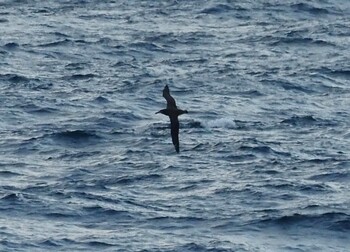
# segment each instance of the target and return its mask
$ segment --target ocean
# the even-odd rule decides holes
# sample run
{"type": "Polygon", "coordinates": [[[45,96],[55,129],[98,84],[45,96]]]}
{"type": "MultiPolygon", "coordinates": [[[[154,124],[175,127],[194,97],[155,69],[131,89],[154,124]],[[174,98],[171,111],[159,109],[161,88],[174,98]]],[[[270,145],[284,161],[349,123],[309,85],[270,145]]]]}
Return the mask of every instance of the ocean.
{"type": "Polygon", "coordinates": [[[172,252],[285,251],[290,252],[325,251],[350,252],[350,0],[285,0],[241,0],[194,1],[190,0],[119,0],[109,1],[87,0],[0,0],[0,251],[103,251],[172,252]],[[166,84],[179,107],[190,112],[180,116],[180,154],[176,153],[171,140],[169,118],[156,112],[167,106],[161,92],[166,84]]]}

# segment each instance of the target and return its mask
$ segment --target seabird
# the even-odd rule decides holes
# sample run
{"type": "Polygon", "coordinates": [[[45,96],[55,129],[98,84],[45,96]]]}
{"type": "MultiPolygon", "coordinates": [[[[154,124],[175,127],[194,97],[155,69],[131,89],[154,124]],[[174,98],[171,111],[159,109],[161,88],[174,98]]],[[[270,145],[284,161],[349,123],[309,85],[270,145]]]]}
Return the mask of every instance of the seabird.
{"type": "Polygon", "coordinates": [[[179,153],[179,125],[178,116],[185,113],[189,113],[188,112],[187,110],[182,110],[177,108],[176,103],[174,99],[170,94],[169,88],[167,84],[163,90],[163,97],[166,99],[167,103],[167,108],[156,112],[156,114],[159,113],[169,116],[171,124],[171,131],[172,141],[175,147],[176,152],[179,153]]]}

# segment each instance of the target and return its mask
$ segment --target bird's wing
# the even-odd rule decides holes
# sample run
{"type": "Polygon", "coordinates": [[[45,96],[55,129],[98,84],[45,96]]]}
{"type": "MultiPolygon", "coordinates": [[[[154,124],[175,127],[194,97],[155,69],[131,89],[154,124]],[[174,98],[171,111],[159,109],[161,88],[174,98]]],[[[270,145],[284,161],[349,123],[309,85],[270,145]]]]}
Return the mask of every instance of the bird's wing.
{"type": "Polygon", "coordinates": [[[178,117],[176,116],[172,116],[170,117],[171,125],[171,131],[172,141],[175,147],[177,153],[179,153],[179,124],[178,117]]]}
{"type": "Polygon", "coordinates": [[[176,105],[176,103],[174,99],[170,94],[169,88],[168,85],[166,85],[163,90],[163,96],[166,100],[167,102],[167,106],[168,110],[170,108],[177,108],[176,105]]]}

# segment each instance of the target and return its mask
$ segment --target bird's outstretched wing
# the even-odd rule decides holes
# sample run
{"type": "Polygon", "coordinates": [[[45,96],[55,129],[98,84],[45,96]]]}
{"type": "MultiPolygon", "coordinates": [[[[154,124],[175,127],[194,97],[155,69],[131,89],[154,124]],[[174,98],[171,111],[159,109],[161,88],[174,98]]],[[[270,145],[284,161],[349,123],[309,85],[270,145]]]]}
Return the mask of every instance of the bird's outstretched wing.
{"type": "Polygon", "coordinates": [[[178,117],[176,116],[172,116],[170,117],[171,125],[171,131],[172,141],[175,147],[176,152],[179,153],[179,124],[178,117]]]}
{"type": "Polygon", "coordinates": [[[174,99],[170,94],[169,88],[168,85],[166,85],[163,90],[163,96],[166,100],[167,102],[167,106],[168,110],[170,108],[177,108],[176,105],[176,103],[174,99]]]}

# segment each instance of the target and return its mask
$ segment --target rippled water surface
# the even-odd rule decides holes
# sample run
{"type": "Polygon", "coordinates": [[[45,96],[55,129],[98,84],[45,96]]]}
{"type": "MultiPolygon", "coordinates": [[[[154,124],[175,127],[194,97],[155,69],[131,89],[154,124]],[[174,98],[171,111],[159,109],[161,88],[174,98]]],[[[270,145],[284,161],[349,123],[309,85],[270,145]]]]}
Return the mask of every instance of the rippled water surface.
{"type": "Polygon", "coordinates": [[[309,251],[349,251],[350,247],[350,62],[350,2],[346,0],[278,1],[271,0],[217,1],[113,1],[79,0],[71,1],[1,0],[0,8],[0,251],[309,251]],[[180,117],[180,154],[176,153],[171,142],[169,119],[155,112],[167,106],[161,92],[167,83],[179,107],[190,112],[180,117]]]}

